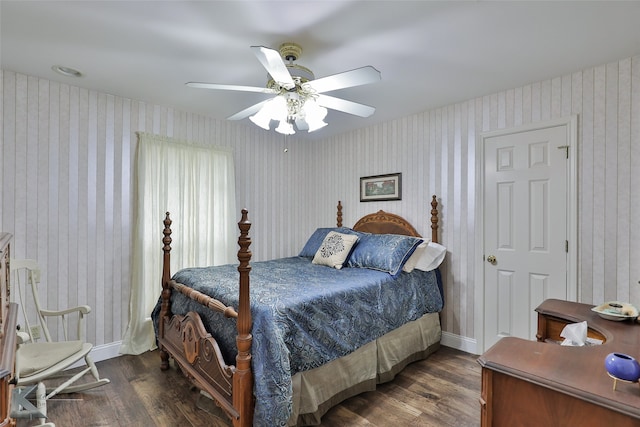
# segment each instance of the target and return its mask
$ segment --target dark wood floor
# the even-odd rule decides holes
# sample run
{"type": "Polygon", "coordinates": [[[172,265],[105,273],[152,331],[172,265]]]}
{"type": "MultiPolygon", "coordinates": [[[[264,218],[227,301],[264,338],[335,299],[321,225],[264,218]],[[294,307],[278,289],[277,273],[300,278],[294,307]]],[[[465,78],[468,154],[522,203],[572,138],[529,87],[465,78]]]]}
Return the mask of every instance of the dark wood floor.
{"type": "MultiPolygon", "coordinates": [[[[201,409],[211,407],[199,399],[199,392],[190,388],[186,379],[175,368],[162,373],[159,368],[159,357],[157,351],[138,356],[124,356],[97,363],[101,375],[110,379],[111,383],[98,389],[80,394],[51,399],[48,404],[48,419],[58,427],[93,426],[193,426],[226,427],[231,424],[219,413],[201,409]]],[[[391,382],[379,385],[377,390],[356,396],[331,409],[323,418],[322,426],[414,427],[421,426],[479,426],[480,367],[476,361],[476,356],[446,347],[442,348],[426,360],[412,363],[391,382]]],[[[37,421],[18,420],[18,427],[35,426],[37,421]]]]}

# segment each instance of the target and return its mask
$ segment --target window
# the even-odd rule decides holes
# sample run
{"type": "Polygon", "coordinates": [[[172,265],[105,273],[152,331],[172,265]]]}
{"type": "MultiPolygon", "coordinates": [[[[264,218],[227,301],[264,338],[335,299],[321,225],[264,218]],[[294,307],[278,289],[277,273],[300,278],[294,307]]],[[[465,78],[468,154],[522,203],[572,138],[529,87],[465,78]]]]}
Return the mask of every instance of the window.
{"type": "Polygon", "coordinates": [[[131,292],[129,308],[130,320],[119,352],[129,354],[139,354],[155,348],[155,336],[150,315],[161,293],[162,245],[162,223],[166,212],[170,212],[172,221],[172,273],[183,267],[217,265],[235,262],[237,239],[235,196],[235,176],[232,150],[194,145],[169,138],[138,132],[138,145],[135,163],[133,244],[131,266],[131,292]]]}

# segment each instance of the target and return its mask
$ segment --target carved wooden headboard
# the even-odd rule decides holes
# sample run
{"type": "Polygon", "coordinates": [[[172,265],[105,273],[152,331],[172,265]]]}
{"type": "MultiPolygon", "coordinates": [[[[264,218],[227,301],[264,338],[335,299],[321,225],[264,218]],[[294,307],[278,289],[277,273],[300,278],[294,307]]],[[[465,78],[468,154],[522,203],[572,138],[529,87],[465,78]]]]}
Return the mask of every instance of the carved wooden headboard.
{"type": "Polygon", "coordinates": [[[405,219],[397,215],[380,210],[378,212],[366,215],[358,220],[353,227],[354,230],[364,232],[378,234],[397,234],[421,237],[415,228],[405,219]]]}
{"type": "MultiPolygon", "coordinates": [[[[414,226],[405,219],[398,215],[380,210],[378,212],[366,215],[359,219],[353,227],[354,230],[364,232],[379,234],[398,234],[418,237],[422,237],[417,231],[414,226]]],[[[431,202],[431,223],[432,235],[431,239],[434,243],[438,243],[438,204],[435,194],[431,202]]],[[[339,201],[338,208],[338,226],[342,226],[342,219],[341,204],[339,201]]]]}

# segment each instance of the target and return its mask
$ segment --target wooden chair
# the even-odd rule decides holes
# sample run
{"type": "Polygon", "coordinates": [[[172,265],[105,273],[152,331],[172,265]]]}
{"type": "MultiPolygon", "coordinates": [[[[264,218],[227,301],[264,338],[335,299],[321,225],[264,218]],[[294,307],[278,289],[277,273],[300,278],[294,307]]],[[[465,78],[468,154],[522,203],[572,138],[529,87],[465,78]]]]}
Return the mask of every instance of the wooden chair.
{"type": "Polygon", "coordinates": [[[14,286],[17,290],[26,328],[18,331],[18,348],[16,353],[15,372],[16,387],[22,387],[44,383],[47,387],[44,399],[47,400],[60,393],[74,393],[88,390],[109,383],[109,379],[101,378],[96,367],[89,354],[94,345],[85,341],[84,318],[91,310],[90,306],[84,305],[64,310],[48,310],[41,307],[38,296],[38,286],[40,282],[41,270],[35,260],[23,260],[11,259],[9,268],[15,273],[14,286]],[[47,325],[47,318],[58,318],[62,325],[62,338],[54,341],[47,325]],[[65,372],[69,367],[84,359],[84,366],[78,373],[74,370],[72,374],[65,372]],[[89,382],[78,382],[79,378],[90,372],[94,378],[89,382]],[[68,324],[77,323],[75,336],[69,336],[68,324]],[[36,322],[33,326],[29,319],[29,312],[35,312],[36,322]],[[41,331],[44,339],[40,341],[37,335],[41,331]],[[30,291],[32,299],[26,298],[30,291]]]}

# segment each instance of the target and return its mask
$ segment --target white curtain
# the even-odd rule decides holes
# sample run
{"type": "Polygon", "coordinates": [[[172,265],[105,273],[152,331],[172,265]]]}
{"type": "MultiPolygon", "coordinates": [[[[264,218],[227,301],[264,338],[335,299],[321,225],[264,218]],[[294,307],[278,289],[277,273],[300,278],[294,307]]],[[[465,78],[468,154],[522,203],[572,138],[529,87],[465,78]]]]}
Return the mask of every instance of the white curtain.
{"type": "Polygon", "coordinates": [[[156,347],[154,331],[150,315],[161,293],[163,220],[166,212],[170,212],[172,233],[171,274],[184,267],[218,265],[236,262],[239,214],[235,205],[235,176],[232,150],[199,146],[165,137],[139,132],[135,166],[134,224],[131,275],[131,292],[129,308],[129,322],[120,350],[122,354],[140,354],[156,347]]]}

